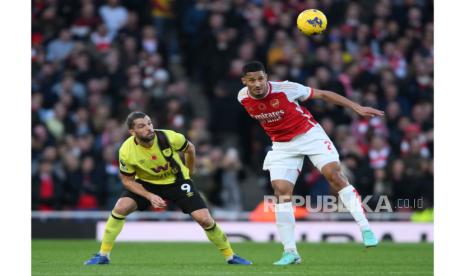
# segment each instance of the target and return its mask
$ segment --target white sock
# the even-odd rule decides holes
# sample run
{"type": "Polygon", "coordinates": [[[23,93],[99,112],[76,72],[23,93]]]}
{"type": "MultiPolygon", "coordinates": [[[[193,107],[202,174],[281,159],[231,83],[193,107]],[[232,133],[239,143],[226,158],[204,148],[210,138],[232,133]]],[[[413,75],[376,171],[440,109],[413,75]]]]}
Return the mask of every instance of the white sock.
{"type": "Polygon", "coordinates": [[[292,202],[287,202],[285,203],[279,203],[275,205],[275,209],[276,223],[279,235],[282,243],[284,247],[284,251],[297,253],[296,247],[295,236],[295,219],[292,204],[292,202]]]}
{"type": "Polygon", "coordinates": [[[99,253],[101,256],[108,256],[106,257],[110,258],[110,253],[102,253],[100,250],[99,253]]]}
{"type": "Polygon", "coordinates": [[[350,212],[362,231],[365,230],[369,230],[370,226],[368,221],[365,215],[362,207],[360,198],[356,190],[352,185],[347,185],[349,186],[345,187],[338,192],[341,199],[344,205],[350,212]]]}

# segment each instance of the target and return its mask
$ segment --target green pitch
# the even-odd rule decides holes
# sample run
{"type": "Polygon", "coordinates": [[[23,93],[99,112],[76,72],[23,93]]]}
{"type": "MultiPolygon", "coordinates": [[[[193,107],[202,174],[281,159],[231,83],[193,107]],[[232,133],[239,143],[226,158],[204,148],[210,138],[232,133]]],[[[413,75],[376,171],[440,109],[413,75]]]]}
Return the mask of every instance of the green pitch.
{"type": "Polygon", "coordinates": [[[300,255],[304,259],[302,264],[283,267],[276,267],[271,264],[280,258],[281,251],[281,245],[277,243],[234,243],[233,247],[237,253],[255,263],[251,266],[233,266],[225,264],[222,257],[214,246],[208,243],[116,243],[111,258],[111,265],[86,266],[82,264],[100,247],[96,241],[82,240],[32,240],[32,275],[138,275],[242,275],[374,275],[433,275],[433,244],[404,244],[382,243],[376,248],[365,249],[361,244],[321,244],[302,243],[298,245],[300,255]]]}

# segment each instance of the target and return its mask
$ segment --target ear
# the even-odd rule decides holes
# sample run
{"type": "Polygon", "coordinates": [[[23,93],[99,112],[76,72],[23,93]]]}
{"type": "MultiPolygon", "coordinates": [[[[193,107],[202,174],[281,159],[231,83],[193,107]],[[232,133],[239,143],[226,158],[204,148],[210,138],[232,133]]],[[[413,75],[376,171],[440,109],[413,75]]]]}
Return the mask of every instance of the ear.
{"type": "Polygon", "coordinates": [[[133,129],[129,129],[129,133],[133,136],[135,136],[135,131],[133,129]]]}
{"type": "Polygon", "coordinates": [[[245,77],[241,77],[241,81],[243,85],[246,85],[246,81],[245,77]]]}

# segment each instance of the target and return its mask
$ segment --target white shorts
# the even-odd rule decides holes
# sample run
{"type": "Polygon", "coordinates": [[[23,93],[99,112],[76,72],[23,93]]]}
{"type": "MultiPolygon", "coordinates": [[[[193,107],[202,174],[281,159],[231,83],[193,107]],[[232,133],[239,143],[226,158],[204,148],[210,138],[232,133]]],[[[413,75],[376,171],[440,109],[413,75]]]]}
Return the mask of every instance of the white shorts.
{"type": "Polygon", "coordinates": [[[267,154],[263,166],[263,170],[269,170],[271,180],[283,179],[295,184],[303,165],[304,157],[308,156],[311,161],[320,171],[327,164],[333,162],[339,162],[339,155],[336,148],[323,129],[318,123],[307,132],[297,136],[288,142],[273,142],[272,149],[267,154]]]}

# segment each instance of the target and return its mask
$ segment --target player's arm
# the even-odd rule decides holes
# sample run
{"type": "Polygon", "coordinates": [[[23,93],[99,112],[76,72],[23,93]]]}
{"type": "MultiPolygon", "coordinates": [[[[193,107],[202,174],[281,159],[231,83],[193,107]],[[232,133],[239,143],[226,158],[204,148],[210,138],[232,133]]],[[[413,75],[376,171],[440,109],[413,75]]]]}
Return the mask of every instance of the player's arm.
{"type": "Polygon", "coordinates": [[[361,116],[370,117],[379,116],[383,116],[384,112],[380,110],[370,107],[362,106],[355,102],[350,100],[347,98],[336,93],[330,91],[314,89],[313,99],[321,99],[328,102],[345,107],[349,108],[361,116]]]}
{"type": "Polygon", "coordinates": [[[186,165],[189,170],[189,174],[192,178],[193,173],[194,175],[195,161],[195,146],[189,141],[188,140],[188,145],[184,152],[185,156],[186,165]]]}
{"type": "Polygon", "coordinates": [[[135,181],[135,176],[133,175],[126,175],[120,172],[120,178],[123,184],[123,185],[126,189],[143,197],[150,201],[152,205],[156,208],[161,208],[166,207],[166,204],[162,198],[148,191],[140,184],[135,181]]]}
{"type": "Polygon", "coordinates": [[[185,164],[186,166],[189,170],[189,175],[191,178],[194,172],[195,164],[195,146],[182,134],[169,130],[165,132],[169,135],[169,139],[172,146],[175,150],[181,154],[184,154],[185,164]]]}

